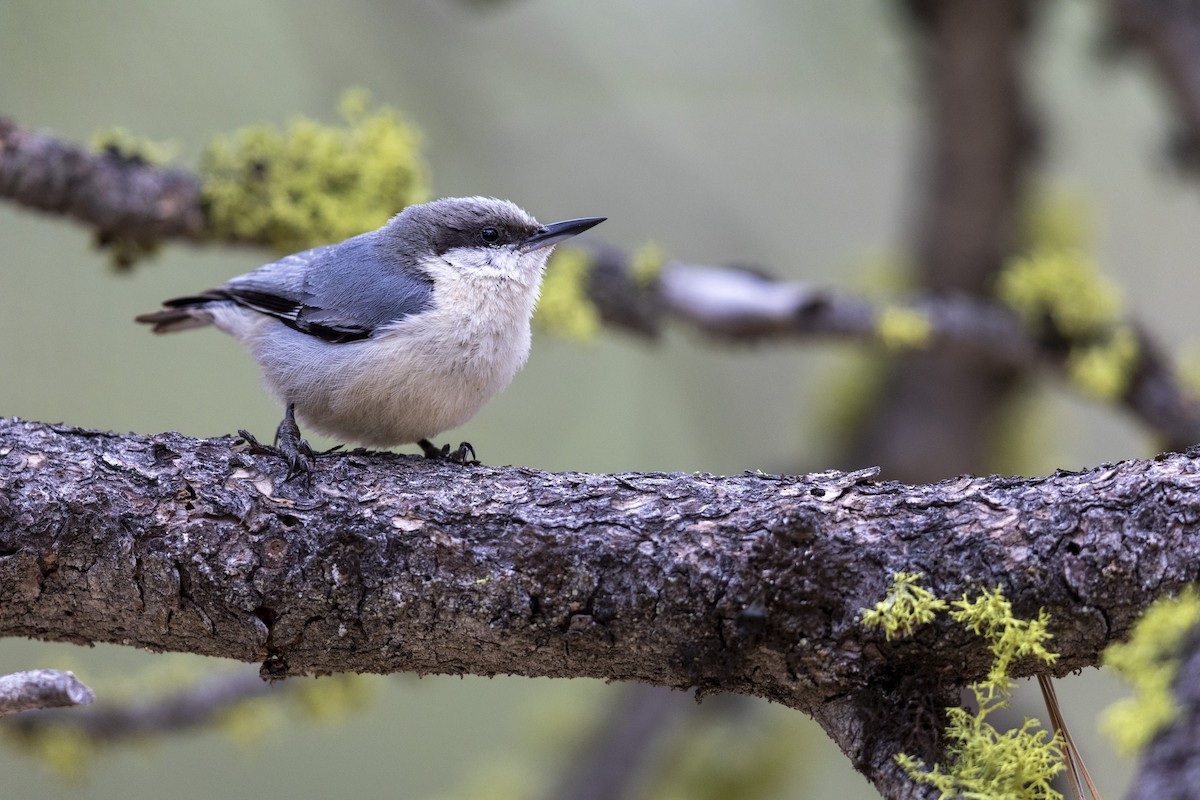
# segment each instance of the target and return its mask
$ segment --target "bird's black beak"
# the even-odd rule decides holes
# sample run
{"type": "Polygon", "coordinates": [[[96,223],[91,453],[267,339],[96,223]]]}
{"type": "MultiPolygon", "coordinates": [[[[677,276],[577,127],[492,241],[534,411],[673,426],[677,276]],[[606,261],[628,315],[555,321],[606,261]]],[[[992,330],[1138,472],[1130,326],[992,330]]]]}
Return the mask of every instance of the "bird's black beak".
{"type": "Polygon", "coordinates": [[[589,217],[558,222],[543,226],[520,245],[522,251],[528,252],[552,246],[587,230],[606,220],[604,217],[589,217]]]}

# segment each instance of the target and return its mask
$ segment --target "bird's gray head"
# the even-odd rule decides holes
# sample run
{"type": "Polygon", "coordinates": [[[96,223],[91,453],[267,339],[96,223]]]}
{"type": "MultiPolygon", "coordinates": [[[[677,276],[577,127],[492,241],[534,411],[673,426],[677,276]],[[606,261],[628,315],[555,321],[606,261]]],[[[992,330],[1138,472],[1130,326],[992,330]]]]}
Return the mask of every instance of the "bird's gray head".
{"type": "Polygon", "coordinates": [[[426,265],[433,259],[464,269],[495,270],[502,273],[539,273],[552,246],[600,223],[605,218],[585,218],[543,225],[512,202],[493,198],[472,197],[468,198],[447,198],[409,207],[393,218],[381,231],[389,247],[417,264],[426,265]]]}

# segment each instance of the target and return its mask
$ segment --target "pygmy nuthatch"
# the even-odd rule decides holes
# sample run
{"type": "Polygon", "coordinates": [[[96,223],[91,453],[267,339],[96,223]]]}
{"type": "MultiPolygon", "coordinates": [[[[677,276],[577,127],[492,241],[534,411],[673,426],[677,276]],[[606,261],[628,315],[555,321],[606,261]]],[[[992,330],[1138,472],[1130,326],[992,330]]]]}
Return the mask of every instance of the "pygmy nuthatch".
{"type": "Polygon", "coordinates": [[[200,294],[166,301],[162,310],[135,318],[162,333],[212,325],[242,341],[259,364],[269,391],[287,408],[275,439],[292,473],[308,469],[312,452],[301,439],[295,419],[324,434],[372,447],[417,442],[427,456],[463,461],[475,451],[465,442],[454,452],[431,444],[430,437],[465,423],[510,382],[529,355],[530,321],[539,293],[544,267],[553,246],[604,221],[598,216],[543,225],[509,201],[476,197],[445,199],[406,208],[379,229],[337,243],[290,255],[200,294]]]}

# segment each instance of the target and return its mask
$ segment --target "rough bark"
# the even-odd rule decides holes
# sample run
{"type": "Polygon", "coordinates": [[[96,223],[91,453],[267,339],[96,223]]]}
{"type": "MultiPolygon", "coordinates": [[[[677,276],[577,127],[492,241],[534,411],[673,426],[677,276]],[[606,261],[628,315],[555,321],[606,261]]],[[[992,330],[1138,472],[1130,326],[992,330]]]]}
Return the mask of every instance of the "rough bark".
{"type": "Polygon", "coordinates": [[[1055,674],[1096,664],[1100,649],[1123,633],[1152,599],[1196,579],[1200,560],[1200,453],[1129,462],[1040,478],[960,478],[922,487],[869,480],[874,471],[800,476],[548,473],[513,467],[459,467],[396,454],[355,452],[322,457],[311,482],[284,482],[281,461],[232,448],[232,439],[196,440],[176,434],[120,435],[6,419],[0,423],[0,634],[79,642],[105,641],[160,650],[179,650],[261,663],[265,677],[344,671],[585,676],[764,697],[813,714],[877,785],[894,785],[890,753],[936,754],[936,733],[948,689],[981,677],[991,659],[983,643],[950,623],[937,623],[905,640],[889,642],[859,623],[859,611],[884,597],[894,571],[924,571],[926,585],[945,598],[1000,584],[1025,617],[1047,608],[1062,657],[1055,674]]]}

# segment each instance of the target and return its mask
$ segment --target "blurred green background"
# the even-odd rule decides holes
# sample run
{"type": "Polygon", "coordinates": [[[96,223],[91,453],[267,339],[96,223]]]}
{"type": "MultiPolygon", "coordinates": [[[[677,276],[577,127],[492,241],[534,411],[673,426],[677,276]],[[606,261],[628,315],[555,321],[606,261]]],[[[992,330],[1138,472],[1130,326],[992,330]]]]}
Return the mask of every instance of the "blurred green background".
{"type": "MultiPolygon", "coordinates": [[[[285,123],[298,113],[333,122],[345,88],[362,85],[424,130],[434,196],[485,194],[510,198],[543,220],[606,214],[595,237],[629,250],[651,240],[687,262],[759,264],[780,275],[848,288],[863,286],[873,269],[904,254],[921,188],[921,93],[903,26],[889,3],[779,0],[744,3],[513,0],[501,3],[253,0],[195,2],[0,0],[0,115],[80,142],[112,124],[178,146],[178,163],[189,166],[210,137],[250,123],[285,123]]],[[[363,708],[337,721],[276,724],[250,740],[219,730],[164,739],[151,747],[102,752],[77,782],[65,781],[26,757],[0,748],[7,797],[171,797],[516,796],[549,785],[614,688],[587,681],[368,678],[363,708]]],[[[687,331],[673,330],[657,345],[609,333],[590,345],[536,337],[530,362],[510,389],[452,437],[473,441],[486,461],[560,470],[797,471],[829,467],[828,414],[841,400],[829,392],[852,348],[838,345],[713,346],[687,331]]],[[[0,203],[0,414],[122,431],[224,435],[242,426],[268,437],[280,419],[251,362],[232,339],[211,331],[158,339],[130,321],[165,298],[206,288],[269,260],[270,254],[245,248],[167,246],[159,258],[118,276],[91,245],[89,232],[69,222],[0,203]]],[[[1170,175],[1160,154],[1168,119],[1156,85],[1138,65],[1098,66],[1093,56],[1099,27],[1091,4],[1058,0],[1038,29],[1030,78],[1047,125],[1043,172],[1047,185],[1074,196],[1092,225],[1097,257],[1128,293],[1128,304],[1175,353],[1192,348],[1197,274],[1190,257],[1200,248],[1196,187],[1170,175]]],[[[1134,422],[1049,382],[1037,395],[1037,447],[1023,471],[1032,473],[1145,455],[1154,448],[1134,422]]],[[[819,730],[793,712],[753,703],[756,723],[797,743],[780,797],[875,796],[819,730]]],[[[107,680],[152,668],[159,657],[107,647],[91,650],[8,640],[0,644],[0,672],[63,664],[104,692],[107,680]]],[[[1130,768],[1090,732],[1115,687],[1095,672],[1060,684],[1070,719],[1106,792],[1118,797],[1130,768]]]]}

